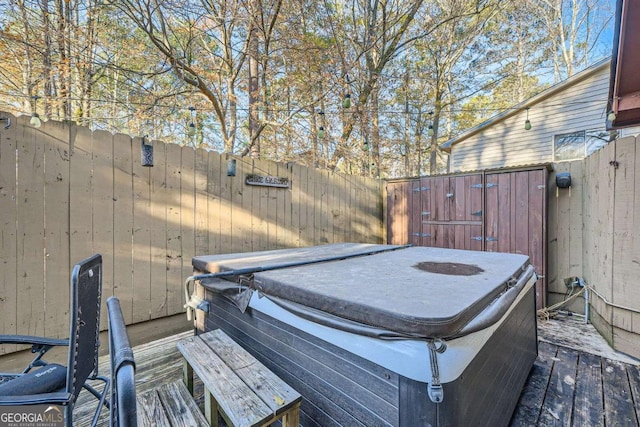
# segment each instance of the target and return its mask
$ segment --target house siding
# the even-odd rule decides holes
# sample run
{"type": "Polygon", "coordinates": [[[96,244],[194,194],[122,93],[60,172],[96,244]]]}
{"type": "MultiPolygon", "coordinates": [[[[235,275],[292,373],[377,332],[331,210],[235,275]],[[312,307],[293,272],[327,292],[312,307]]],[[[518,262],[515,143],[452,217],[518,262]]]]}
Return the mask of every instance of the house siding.
{"type": "Polygon", "coordinates": [[[605,130],[606,104],[608,93],[609,66],[601,66],[593,71],[586,77],[556,93],[529,106],[529,118],[533,128],[527,132],[524,128],[527,112],[523,110],[511,115],[452,145],[451,149],[450,172],[457,172],[545,163],[554,161],[553,140],[554,135],[584,130],[605,130]]]}

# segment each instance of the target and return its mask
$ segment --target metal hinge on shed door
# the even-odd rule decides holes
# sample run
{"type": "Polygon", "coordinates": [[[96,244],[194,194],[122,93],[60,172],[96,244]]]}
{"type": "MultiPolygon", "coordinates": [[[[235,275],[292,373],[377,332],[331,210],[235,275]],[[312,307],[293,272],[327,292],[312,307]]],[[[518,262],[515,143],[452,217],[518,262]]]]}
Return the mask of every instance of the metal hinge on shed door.
{"type": "Polygon", "coordinates": [[[412,233],[413,236],[417,237],[421,237],[425,238],[427,237],[431,237],[431,235],[427,233],[412,233]]]}
{"type": "Polygon", "coordinates": [[[498,238],[492,237],[486,237],[486,241],[489,242],[493,242],[498,241],[498,238]]]}
{"type": "Polygon", "coordinates": [[[481,183],[479,184],[475,184],[471,185],[471,189],[472,188],[482,189],[483,188],[483,184],[481,183]]]}
{"type": "Polygon", "coordinates": [[[490,188],[494,187],[499,185],[496,183],[487,183],[486,186],[486,188],[490,188]]]}
{"type": "Polygon", "coordinates": [[[430,211],[422,211],[421,214],[423,216],[428,216],[430,215],[430,211]]]}
{"type": "Polygon", "coordinates": [[[482,210],[474,212],[472,212],[471,215],[474,216],[482,216],[482,210]]]}

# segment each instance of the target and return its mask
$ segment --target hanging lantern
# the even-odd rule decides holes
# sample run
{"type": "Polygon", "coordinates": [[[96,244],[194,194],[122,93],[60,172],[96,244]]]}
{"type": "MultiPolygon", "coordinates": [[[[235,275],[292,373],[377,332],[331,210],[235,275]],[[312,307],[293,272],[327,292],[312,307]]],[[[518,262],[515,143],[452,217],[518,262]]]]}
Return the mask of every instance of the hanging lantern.
{"type": "Polygon", "coordinates": [[[347,109],[350,108],[351,104],[351,95],[348,93],[344,95],[343,103],[342,104],[343,108],[347,109]]]}
{"type": "Polygon", "coordinates": [[[196,133],[196,128],[194,123],[192,122],[188,125],[187,134],[187,135],[191,137],[195,135],[196,133]]]}
{"type": "Polygon", "coordinates": [[[528,117],[529,107],[527,107],[526,110],[526,118],[524,126],[524,129],[528,131],[529,130],[531,130],[532,126],[530,121],[528,117]]]}
{"type": "Polygon", "coordinates": [[[40,128],[42,124],[42,122],[38,113],[37,112],[37,102],[40,97],[38,96],[32,96],[33,100],[33,107],[34,111],[30,120],[30,125],[35,128],[40,128]]]}
{"type": "Polygon", "coordinates": [[[187,109],[190,111],[191,119],[191,121],[188,126],[187,129],[187,134],[189,137],[193,137],[196,133],[196,127],[194,123],[195,117],[195,111],[196,111],[195,107],[191,106],[187,109]]]}

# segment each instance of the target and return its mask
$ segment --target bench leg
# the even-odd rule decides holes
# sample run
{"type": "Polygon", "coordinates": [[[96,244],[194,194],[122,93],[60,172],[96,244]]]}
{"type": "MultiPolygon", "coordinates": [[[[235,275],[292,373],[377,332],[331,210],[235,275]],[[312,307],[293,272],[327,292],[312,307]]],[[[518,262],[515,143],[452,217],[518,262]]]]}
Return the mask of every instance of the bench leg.
{"type": "Polygon", "coordinates": [[[299,427],[299,414],[300,406],[301,405],[297,404],[284,414],[282,418],[282,427],[299,427]]]}
{"type": "Polygon", "coordinates": [[[204,403],[205,409],[204,407],[205,416],[211,427],[218,427],[218,405],[216,401],[213,397],[211,393],[205,388],[204,393],[204,403]]]}
{"type": "Polygon", "coordinates": [[[192,367],[189,364],[184,358],[183,360],[183,376],[184,382],[190,394],[193,396],[194,388],[194,375],[192,367]]]}

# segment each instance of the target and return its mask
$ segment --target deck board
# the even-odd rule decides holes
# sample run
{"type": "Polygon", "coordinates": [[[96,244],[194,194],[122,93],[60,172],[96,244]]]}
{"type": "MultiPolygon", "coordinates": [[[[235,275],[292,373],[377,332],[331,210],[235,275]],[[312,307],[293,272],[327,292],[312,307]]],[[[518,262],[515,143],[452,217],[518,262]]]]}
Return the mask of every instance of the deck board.
{"type": "Polygon", "coordinates": [[[605,419],[608,421],[613,419],[618,420],[617,424],[622,426],[637,425],[638,422],[630,389],[630,385],[625,364],[614,360],[603,359],[603,383],[610,385],[603,390],[604,395],[605,419]]]}
{"type": "MultiPolygon", "coordinates": [[[[512,427],[560,425],[569,426],[640,426],[640,367],[545,342],[539,342],[539,353],[524,388],[510,424],[512,427]]],[[[136,373],[137,395],[182,378],[182,366],[176,342],[191,333],[185,332],[134,348],[137,369],[136,373]]],[[[89,426],[93,404],[84,391],[80,397],[75,413],[75,426],[89,426]]],[[[100,358],[100,372],[108,373],[108,356],[100,358]]],[[[103,409],[100,426],[108,425],[108,412],[103,409]]],[[[143,415],[140,425],[145,426],[143,415]]]]}
{"type": "Polygon", "coordinates": [[[575,380],[577,368],[578,356],[578,352],[564,348],[558,348],[554,362],[538,424],[551,427],[556,426],[561,427],[571,425],[573,406],[573,397],[575,393],[575,380]]]}
{"type": "Polygon", "coordinates": [[[590,426],[595,427],[604,426],[603,388],[602,387],[602,365],[600,357],[586,353],[581,353],[579,357],[577,377],[575,393],[573,417],[572,425],[581,426],[590,426]]]}

